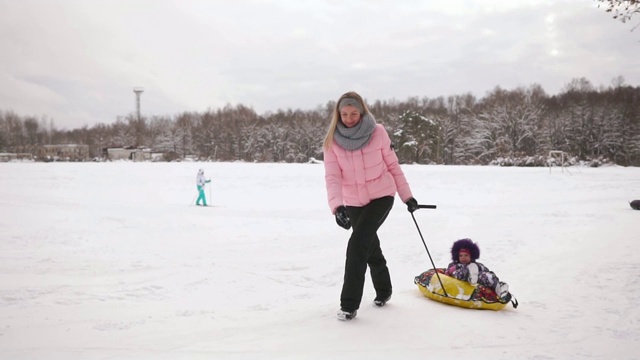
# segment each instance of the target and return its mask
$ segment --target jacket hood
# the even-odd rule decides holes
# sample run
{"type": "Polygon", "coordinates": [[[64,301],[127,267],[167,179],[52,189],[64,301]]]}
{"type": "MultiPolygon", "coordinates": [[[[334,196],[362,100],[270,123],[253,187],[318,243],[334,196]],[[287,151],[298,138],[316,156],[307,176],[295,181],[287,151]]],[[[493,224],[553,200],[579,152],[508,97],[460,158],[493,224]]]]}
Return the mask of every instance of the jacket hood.
{"type": "Polygon", "coordinates": [[[453,262],[458,262],[459,260],[458,256],[461,249],[467,249],[470,253],[472,262],[478,260],[480,255],[480,250],[477,244],[475,244],[471,239],[466,238],[455,241],[451,249],[451,254],[453,262]]]}

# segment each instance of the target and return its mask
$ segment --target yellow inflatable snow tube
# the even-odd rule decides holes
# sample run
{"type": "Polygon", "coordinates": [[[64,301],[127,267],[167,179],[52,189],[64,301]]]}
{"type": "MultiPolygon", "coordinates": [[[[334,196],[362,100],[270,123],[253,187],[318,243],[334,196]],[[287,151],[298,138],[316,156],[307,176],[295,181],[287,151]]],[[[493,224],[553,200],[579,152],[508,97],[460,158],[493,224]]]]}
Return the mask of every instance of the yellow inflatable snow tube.
{"type": "Polygon", "coordinates": [[[477,287],[465,282],[443,274],[439,274],[439,278],[434,274],[431,278],[429,285],[425,286],[419,283],[416,283],[419,289],[424,295],[430,299],[447,304],[466,308],[475,309],[500,310],[504,308],[508,303],[496,302],[487,302],[480,300],[471,300],[471,297],[477,287]],[[448,296],[445,296],[440,281],[441,280],[448,296]]]}

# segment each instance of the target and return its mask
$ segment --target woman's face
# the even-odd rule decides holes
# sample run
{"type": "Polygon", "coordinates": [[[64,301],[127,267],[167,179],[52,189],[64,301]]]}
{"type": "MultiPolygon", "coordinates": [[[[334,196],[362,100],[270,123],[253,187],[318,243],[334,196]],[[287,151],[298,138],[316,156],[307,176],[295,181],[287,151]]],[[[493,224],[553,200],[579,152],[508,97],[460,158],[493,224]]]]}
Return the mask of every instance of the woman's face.
{"type": "Polygon", "coordinates": [[[361,115],[359,111],[356,107],[349,105],[340,108],[340,115],[342,121],[346,127],[350,128],[358,124],[361,118],[361,115]]]}

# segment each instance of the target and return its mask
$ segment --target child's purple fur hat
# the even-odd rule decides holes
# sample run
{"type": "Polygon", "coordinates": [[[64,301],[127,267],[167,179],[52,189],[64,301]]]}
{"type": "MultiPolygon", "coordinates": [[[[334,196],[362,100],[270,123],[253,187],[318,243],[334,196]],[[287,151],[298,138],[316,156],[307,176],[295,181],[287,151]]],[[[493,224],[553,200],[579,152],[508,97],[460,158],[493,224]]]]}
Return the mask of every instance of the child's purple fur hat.
{"type": "Polygon", "coordinates": [[[459,261],[459,253],[461,249],[466,249],[470,252],[471,260],[474,261],[479,259],[480,254],[480,250],[478,246],[471,239],[465,238],[466,239],[461,239],[454,242],[451,251],[452,259],[455,263],[459,261]]]}

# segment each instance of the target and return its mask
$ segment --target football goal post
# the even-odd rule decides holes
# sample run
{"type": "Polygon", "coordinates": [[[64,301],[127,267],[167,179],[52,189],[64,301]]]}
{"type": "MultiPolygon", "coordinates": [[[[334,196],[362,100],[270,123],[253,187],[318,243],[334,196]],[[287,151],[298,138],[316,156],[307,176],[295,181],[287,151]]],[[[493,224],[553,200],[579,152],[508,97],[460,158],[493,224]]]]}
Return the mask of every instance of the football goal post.
{"type": "Polygon", "coordinates": [[[557,166],[561,167],[563,173],[565,170],[570,173],[568,169],[566,167],[566,163],[567,157],[565,152],[563,151],[555,150],[551,150],[548,157],[547,161],[549,168],[550,174],[553,166],[557,166]]]}

